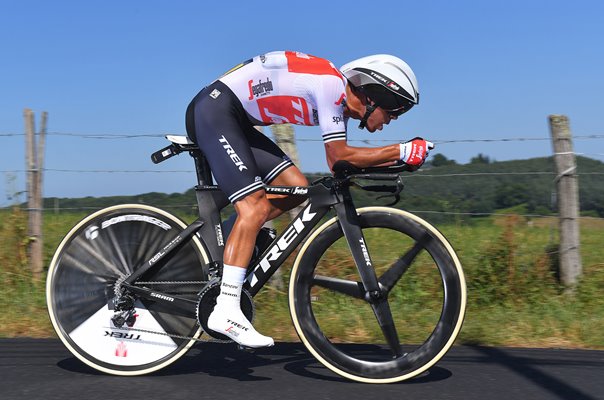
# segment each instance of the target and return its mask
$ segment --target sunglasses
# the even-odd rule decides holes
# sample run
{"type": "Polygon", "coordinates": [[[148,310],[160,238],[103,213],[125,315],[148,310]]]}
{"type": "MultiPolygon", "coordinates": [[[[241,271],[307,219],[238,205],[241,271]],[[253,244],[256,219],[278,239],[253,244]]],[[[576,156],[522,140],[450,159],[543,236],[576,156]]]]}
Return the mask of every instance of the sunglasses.
{"type": "Polygon", "coordinates": [[[410,110],[414,105],[413,103],[409,102],[408,104],[398,108],[394,109],[389,109],[383,106],[371,99],[368,99],[371,101],[377,106],[381,108],[391,117],[398,117],[410,110]]]}
{"type": "Polygon", "coordinates": [[[383,108],[384,111],[392,117],[397,117],[405,113],[411,109],[412,108],[412,104],[411,106],[404,106],[394,110],[388,110],[383,108]]]}

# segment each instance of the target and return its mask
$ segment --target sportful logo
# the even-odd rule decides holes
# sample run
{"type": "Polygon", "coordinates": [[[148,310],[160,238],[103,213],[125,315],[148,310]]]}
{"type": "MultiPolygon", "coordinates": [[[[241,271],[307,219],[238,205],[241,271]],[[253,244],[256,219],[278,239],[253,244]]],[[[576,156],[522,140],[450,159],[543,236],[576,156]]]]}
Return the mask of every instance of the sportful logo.
{"type": "Polygon", "coordinates": [[[295,188],[293,192],[294,195],[304,195],[308,193],[308,189],[303,187],[295,187],[295,188]]]}
{"type": "Polygon", "coordinates": [[[229,143],[227,139],[223,135],[219,140],[235,165],[238,167],[239,171],[247,170],[248,169],[229,143]]]}
{"type": "Polygon", "coordinates": [[[305,223],[311,221],[316,214],[312,212],[309,205],[304,211],[302,215],[294,221],[277,242],[260,262],[252,274],[247,277],[252,287],[258,282],[258,278],[255,274],[262,274],[267,272],[271,266],[271,261],[277,260],[286,249],[293,243],[295,238],[303,231],[306,226],[305,223]]]}

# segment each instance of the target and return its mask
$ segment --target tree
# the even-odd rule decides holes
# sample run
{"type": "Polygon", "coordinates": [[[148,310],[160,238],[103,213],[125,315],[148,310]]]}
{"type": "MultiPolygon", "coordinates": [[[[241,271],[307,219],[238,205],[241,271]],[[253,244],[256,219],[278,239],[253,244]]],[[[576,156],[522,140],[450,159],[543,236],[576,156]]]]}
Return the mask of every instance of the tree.
{"type": "Polygon", "coordinates": [[[455,160],[449,160],[447,157],[442,154],[438,153],[439,154],[436,154],[432,157],[431,164],[433,167],[437,167],[451,165],[455,165],[457,164],[455,160]]]}
{"type": "Polygon", "coordinates": [[[474,157],[470,160],[470,164],[490,164],[491,162],[490,158],[488,156],[484,155],[481,153],[480,153],[475,157],[474,157]]]}
{"type": "Polygon", "coordinates": [[[506,208],[518,205],[525,203],[529,201],[529,195],[530,189],[525,185],[516,183],[514,184],[503,184],[498,186],[495,192],[495,203],[497,208],[506,208]]]}

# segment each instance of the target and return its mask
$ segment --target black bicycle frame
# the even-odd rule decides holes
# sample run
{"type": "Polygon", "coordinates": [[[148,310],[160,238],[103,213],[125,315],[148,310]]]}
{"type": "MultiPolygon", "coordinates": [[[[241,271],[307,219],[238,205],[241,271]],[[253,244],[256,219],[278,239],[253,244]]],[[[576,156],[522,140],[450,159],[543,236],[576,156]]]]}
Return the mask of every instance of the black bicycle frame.
{"type": "MultiPolygon", "coordinates": [[[[323,179],[308,187],[286,186],[269,186],[265,188],[267,194],[276,194],[307,197],[309,201],[283,232],[278,235],[253,265],[249,265],[244,287],[252,297],[256,295],[275,272],[330,210],[334,209],[354,259],[362,281],[362,288],[353,282],[354,288],[347,288],[360,297],[370,299],[380,295],[379,286],[365,242],[351,194],[350,193],[350,178],[330,178],[323,179]]],[[[212,181],[209,165],[198,149],[188,149],[195,161],[197,176],[199,184],[195,187],[198,206],[199,218],[169,242],[157,253],[142,266],[124,280],[121,286],[144,298],[160,303],[174,310],[178,309],[186,315],[195,315],[197,302],[186,298],[160,292],[136,285],[137,280],[165,266],[168,260],[186,243],[196,235],[200,236],[210,259],[210,265],[204,265],[206,274],[213,267],[219,267],[223,260],[224,242],[220,217],[220,210],[229,204],[225,195],[212,181]]],[[[342,287],[343,282],[319,282],[322,286],[348,290],[342,287]]],[[[393,180],[394,174],[376,176],[381,180],[393,180]]],[[[365,174],[362,178],[370,178],[365,174]]]]}

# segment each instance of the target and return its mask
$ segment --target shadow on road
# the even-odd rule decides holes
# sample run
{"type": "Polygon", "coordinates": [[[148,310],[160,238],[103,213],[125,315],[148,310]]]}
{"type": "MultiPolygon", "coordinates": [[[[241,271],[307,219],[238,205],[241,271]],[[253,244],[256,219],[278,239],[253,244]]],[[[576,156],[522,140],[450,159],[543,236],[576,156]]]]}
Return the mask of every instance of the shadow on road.
{"type": "MultiPolygon", "coordinates": [[[[569,363],[557,359],[550,361],[546,358],[533,356],[529,357],[514,355],[517,350],[511,349],[503,349],[490,347],[470,346],[486,357],[486,362],[499,364],[529,380],[536,385],[547,391],[551,394],[552,398],[580,400],[597,400],[596,398],[589,395],[578,388],[571,385],[563,380],[542,371],[539,366],[563,365],[567,366],[569,363]]],[[[583,367],[587,366],[585,362],[575,360],[569,362],[583,367]]],[[[604,368],[604,362],[599,364],[604,368]]]]}
{"type": "MultiPolygon", "coordinates": [[[[253,381],[272,380],[268,377],[263,377],[255,375],[256,370],[269,366],[273,366],[302,377],[327,381],[347,383],[353,382],[332,372],[321,364],[299,343],[278,343],[272,348],[260,349],[252,353],[238,350],[234,344],[204,343],[196,346],[186,355],[171,365],[149,375],[162,376],[189,375],[199,373],[235,379],[239,381],[253,381]]],[[[413,379],[400,383],[407,384],[414,384],[434,382],[449,378],[452,374],[449,370],[439,367],[433,367],[428,371],[413,379]]],[[[71,357],[62,360],[57,363],[60,368],[73,372],[91,375],[105,375],[89,367],[76,358],[71,357]]],[[[370,345],[348,345],[355,350],[369,353],[376,350],[370,345]]]]}

